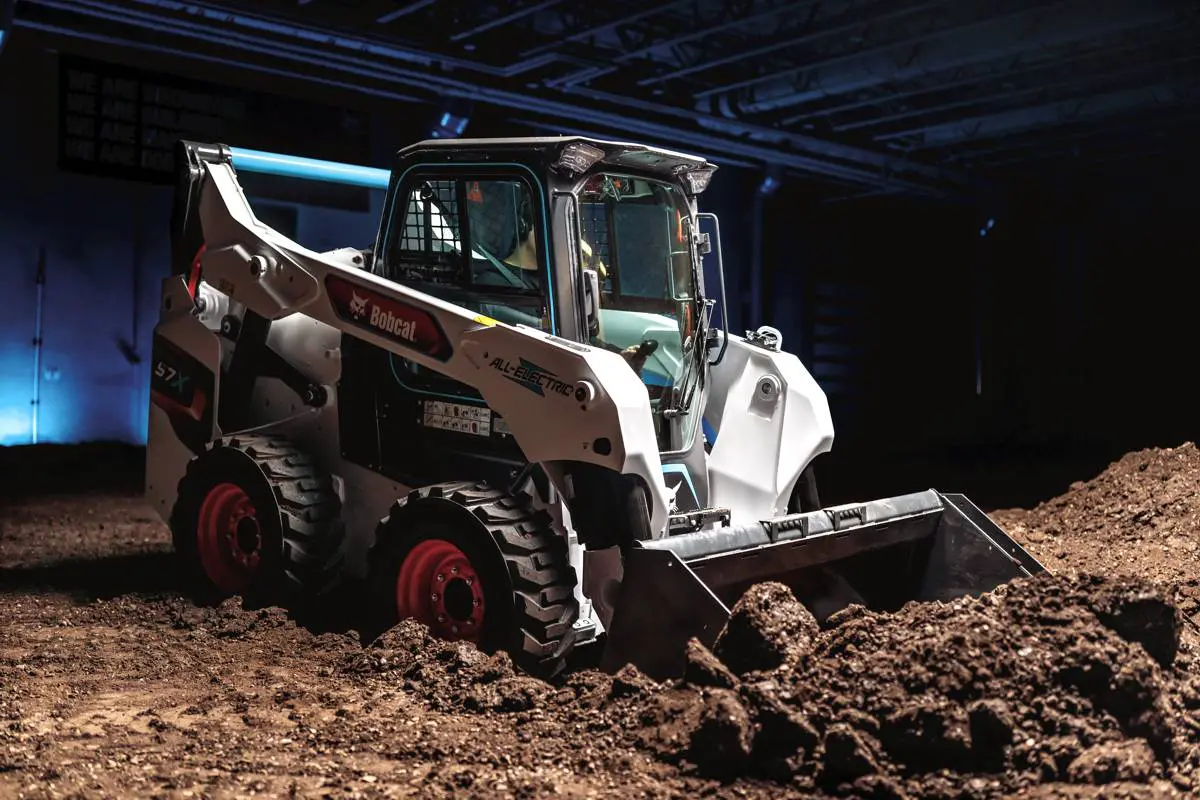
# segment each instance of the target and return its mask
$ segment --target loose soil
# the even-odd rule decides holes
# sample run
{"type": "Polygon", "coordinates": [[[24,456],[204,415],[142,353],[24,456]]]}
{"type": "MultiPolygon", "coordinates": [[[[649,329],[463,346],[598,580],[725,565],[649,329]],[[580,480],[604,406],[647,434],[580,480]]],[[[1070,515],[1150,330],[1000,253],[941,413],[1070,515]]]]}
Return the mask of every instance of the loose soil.
{"type": "Polygon", "coordinates": [[[1200,792],[1200,667],[1190,615],[1197,611],[1200,550],[1200,452],[1193,445],[1129,454],[1099,476],[1032,510],[999,511],[992,515],[1056,573],[1010,584],[980,599],[909,606],[890,616],[849,608],[820,627],[784,586],[763,583],[746,595],[713,651],[692,643],[686,680],[658,685],[628,667],[613,677],[579,670],[550,685],[515,673],[508,658],[434,640],[417,624],[403,623],[369,647],[325,620],[303,619],[305,628],[279,609],[245,609],[238,600],[201,608],[180,596],[167,532],[130,487],[118,485],[88,456],[94,492],[36,493],[28,458],[54,462],[41,454],[0,459],[0,470],[22,469],[30,496],[6,502],[0,520],[0,797],[449,797],[1135,797],[1188,797],[1200,792]]]}

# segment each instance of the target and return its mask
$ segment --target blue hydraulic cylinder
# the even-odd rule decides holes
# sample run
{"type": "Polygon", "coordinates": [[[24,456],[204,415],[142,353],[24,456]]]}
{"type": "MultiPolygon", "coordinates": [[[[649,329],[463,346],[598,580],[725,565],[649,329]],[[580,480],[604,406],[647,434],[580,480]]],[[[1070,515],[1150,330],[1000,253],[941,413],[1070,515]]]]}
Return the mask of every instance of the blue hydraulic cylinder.
{"type": "Polygon", "coordinates": [[[243,171],[363,187],[371,189],[387,190],[391,174],[389,170],[240,148],[230,147],[234,168],[243,171]]]}

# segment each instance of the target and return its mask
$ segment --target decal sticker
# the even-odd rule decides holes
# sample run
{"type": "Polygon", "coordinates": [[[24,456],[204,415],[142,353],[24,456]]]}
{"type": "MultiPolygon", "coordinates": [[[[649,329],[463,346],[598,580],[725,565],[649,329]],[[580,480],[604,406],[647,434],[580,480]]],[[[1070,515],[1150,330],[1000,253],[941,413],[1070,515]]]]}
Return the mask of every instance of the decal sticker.
{"type": "Polygon", "coordinates": [[[326,277],[326,288],[332,306],[338,317],[389,339],[406,348],[443,361],[450,357],[452,349],[439,323],[429,312],[403,301],[384,296],[375,290],[364,287],[335,275],[326,277]]]}
{"type": "Polygon", "coordinates": [[[491,327],[497,325],[497,320],[483,315],[476,315],[474,318],[474,322],[483,325],[491,327]]]}
{"type": "Polygon", "coordinates": [[[491,435],[491,410],[486,407],[438,401],[424,401],[422,423],[425,427],[471,434],[487,437],[491,435]]]}
{"type": "Polygon", "coordinates": [[[199,452],[212,436],[215,376],[196,359],[161,337],[155,337],[152,349],[150,385],[151,402],[166,412],[179,439],[194,452],[199,452]]]}
{"type": "Polygon", "coordinates": [[[665,485],[674,498],[675,512],[682,513],[698,510],[699,506],[698,496],[689,471],[685,464],[662,464],[665,485]]]}
{"type": "Polygon", "coordinates": [[[568,397],[573,396],[575,389],[573,384],[562,381],[556,374],[521,357],[516,363],[504,358],[494,358],[489,365],[511,381],[540,396],[545,396],[546,391],[568,397]]]}

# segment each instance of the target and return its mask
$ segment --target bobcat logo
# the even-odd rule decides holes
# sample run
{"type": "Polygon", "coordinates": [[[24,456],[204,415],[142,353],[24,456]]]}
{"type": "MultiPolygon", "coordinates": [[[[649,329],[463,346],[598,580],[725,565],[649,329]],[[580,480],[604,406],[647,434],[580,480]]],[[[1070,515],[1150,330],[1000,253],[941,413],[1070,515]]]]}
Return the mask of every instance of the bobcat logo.
{"type": "Polygon", "coordinates": [[[352,291],[352,297],[349,306],[351,312],[354,317],[359,318],[366,314],[367,299],[352,291]]]}

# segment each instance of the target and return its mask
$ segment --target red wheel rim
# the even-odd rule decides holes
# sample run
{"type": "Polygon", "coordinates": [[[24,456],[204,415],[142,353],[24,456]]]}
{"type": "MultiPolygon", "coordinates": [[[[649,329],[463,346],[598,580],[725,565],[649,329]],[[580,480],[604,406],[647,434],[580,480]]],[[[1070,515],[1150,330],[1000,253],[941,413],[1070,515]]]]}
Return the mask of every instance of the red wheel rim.
{"type": "Polygon", "coordinates": [[[396,585],[397,610],[401,619],[412,618],[428,626],[435,635],[443,639],[478,641],[482,628],[485,609],[483,585],[469,558],[456,546],[444,540],[433,539],[418,543],[407,555],[400,567],[396,585]]]}
{"type": "Polygon", "coordinates": [[[223,591],[234,593],[244,590],[254,579],[261,563],[263,537],[254,506],[247,494],[233,483],[223,483],[211,488],[200,509],[197,534],[198,553],[202,566],[210,580],[223,591]]]}

